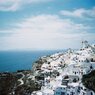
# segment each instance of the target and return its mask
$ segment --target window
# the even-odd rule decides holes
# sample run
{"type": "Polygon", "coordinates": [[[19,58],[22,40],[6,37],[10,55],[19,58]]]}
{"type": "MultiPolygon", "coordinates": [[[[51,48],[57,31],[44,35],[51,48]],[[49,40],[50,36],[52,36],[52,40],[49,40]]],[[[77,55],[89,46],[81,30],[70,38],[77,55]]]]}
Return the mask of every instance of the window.
{"type": "Polygon", "coordinates": [[[93,95],[92,91],[91,94],[92,95],[93,95]]]}
{"type": "Polygon", "coordinates": [[[60,92],[56,92],[57,95],[60,95],[60,92]]]}
{"type": "Polygon", "coordinates": [[[91,62],[93,62],[93,58],[91,58],[91,62]]]}
{"type": "Polygon", "coordinates": [[[87,95],[84,93],[83,91],[83,95],[87,95]]]}
{"type": "Polygon", "coordinates": [[[62,89],[62,87],[59,88],[62,89]]]}
{"type": "Polygon", "coordinates": [[[61,95],[65,95],[65,92],[61,92],[61,95]]]}

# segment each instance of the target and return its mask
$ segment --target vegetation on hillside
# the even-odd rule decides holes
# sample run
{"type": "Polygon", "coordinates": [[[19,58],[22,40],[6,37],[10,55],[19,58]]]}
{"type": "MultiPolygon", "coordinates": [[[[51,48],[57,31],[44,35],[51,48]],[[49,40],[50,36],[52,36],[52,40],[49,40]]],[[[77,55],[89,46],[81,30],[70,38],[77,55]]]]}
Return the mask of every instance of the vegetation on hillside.
{"type": "Polygon", "coordinates": [[[87,87],[89,89],[93,90],[95,93],[95,71],[94,69],[91,73],[84,75],[83,76],[82,81],[86,88],[87,87]]]}
{"type": "Polygon", "coordinates": [[[25,70],[13,73],[0,73],[0,95],[32,95],[30,94],[34,91],[40,90],[41,88],[41,84],[38,83],[30,78],[29,77],[33,75],[31,74],[32,72],[28,70],[27,72],[26,70],[24,71],[25,70]],[[22,73],[24,75],[23,79],[21,80],[23,80],[23,84],[21,85],[20,86],[21,82],[17,80],[21,79],[19,78],[22,78],[22,73]]]}

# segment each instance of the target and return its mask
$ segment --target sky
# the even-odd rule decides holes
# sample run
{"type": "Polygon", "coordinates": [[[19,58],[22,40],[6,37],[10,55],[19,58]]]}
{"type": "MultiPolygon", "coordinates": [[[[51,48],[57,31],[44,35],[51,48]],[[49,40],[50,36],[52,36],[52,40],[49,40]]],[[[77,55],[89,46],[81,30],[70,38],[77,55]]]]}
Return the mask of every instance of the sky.
{"type": "Polygon", "coordinates": [[[0,51],[11,50],[54,50],[71,48],[76,49],[80,47],[81,46],[81,42],[82,40],[86,40],[90,43],[92,44],[93,42],[95,45],[95,0],[0,0],[0,51]]]}

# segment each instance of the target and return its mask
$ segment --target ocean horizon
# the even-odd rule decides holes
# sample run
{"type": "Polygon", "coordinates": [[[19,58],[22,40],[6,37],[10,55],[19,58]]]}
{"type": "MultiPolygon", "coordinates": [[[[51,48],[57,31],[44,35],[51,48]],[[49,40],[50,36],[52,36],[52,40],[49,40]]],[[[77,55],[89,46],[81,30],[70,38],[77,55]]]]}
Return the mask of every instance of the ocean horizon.
{"type": "Polygon", "coordinates": [[[15,72],[19,70],[31,70],[32,68],[32,64],[41,57],[44,56],[53,54],[57,52],[63,51],[65,50],[46,50],[42,51],[43,50],[39,51],[0,51],[0,72],[15,72]]]}

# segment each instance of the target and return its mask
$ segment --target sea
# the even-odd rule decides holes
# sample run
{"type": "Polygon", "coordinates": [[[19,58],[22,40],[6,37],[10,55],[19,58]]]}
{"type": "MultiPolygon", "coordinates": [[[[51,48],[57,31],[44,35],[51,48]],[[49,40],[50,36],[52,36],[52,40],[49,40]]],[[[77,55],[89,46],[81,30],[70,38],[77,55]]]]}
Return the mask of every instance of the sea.
{"type": "Polygon", "coordinates": [[[54,54],[54,53],[62,51],[63,50],[56,50],[50,51],[52,50],[46,51],[48,50],[44,51],[40,50],[42,51],[0,51],[0,72],[15,72],[19,70],[31,70],[32,68],[32,64],[41,57],[44,56],[54,54]]]}

